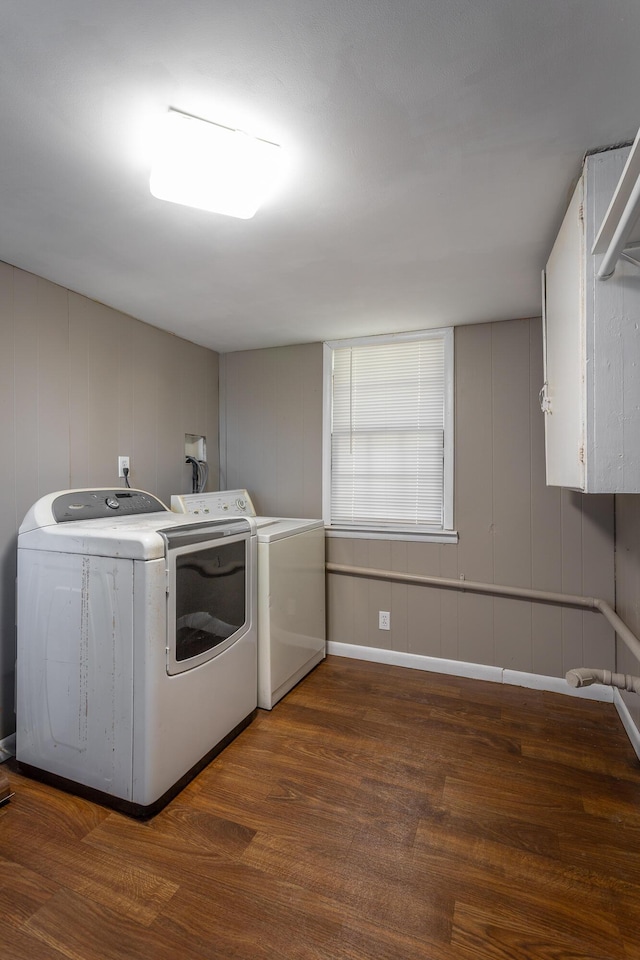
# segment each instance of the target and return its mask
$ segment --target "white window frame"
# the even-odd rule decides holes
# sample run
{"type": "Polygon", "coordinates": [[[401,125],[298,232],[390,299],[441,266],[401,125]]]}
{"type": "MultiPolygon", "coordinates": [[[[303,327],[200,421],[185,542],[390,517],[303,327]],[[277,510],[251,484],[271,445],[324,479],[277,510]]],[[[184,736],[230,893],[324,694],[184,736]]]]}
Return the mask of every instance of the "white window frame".
{"type": "Polygon", "coordinates": [[[454,329],[450,327],[404,333],[326,341],[323,346],[323,518],[328,536],[367,539],[446,542],[457,542],[458,536],[453,526],[454,477],[454,329]],[[420,341],[437,338],[442,339],[444,344],[444,469],[443,510],[444,518],[442,526],[404,526],[399,524],[392,527],[382,526],[376,523],[355,525],[331,522],[331,440],[333,351],[340,348],[390,343],[402,341],[420,341]]]}

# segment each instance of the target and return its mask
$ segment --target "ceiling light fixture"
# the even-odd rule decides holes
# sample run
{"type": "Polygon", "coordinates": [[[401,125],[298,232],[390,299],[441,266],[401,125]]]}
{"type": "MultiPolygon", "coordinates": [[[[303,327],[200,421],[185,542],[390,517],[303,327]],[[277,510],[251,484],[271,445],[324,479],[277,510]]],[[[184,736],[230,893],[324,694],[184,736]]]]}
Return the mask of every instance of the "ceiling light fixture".
{"type": "Polygon", "coordinates": [[[237,130],[169,109],[160,132],[150,178],[150,190],[153,196],[168,201],[248,220],[279,185],[282,173],[282,151],[278,145],[237,130]]]}

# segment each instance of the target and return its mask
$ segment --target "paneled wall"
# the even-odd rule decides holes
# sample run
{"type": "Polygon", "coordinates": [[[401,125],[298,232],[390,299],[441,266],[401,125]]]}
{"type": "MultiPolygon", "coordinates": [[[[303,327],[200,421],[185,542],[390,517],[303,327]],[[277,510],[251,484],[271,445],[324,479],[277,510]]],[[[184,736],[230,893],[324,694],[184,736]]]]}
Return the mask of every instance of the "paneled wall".
{"type": "MultiPolygon", "coordinates": [[[[456,328],[455,525],[459,534],[459,544],[416,544],[330,539],[328,555],[332,561],[438,576],[613,598],[613,505],[611,497],[588,497],[544,485],[544,425],[537,398],[542,381],[541,326],[537,318],[456,328]]],[[[508,668],[550,676],[562,676],[570,667],[596,663],[613,667],[613,634],[599,615],[526,602],[412,586],[385,585],[331,575],[329,579],[329,626],[331,639],[508,668]],[[390,609],[392,630],[387,634],[378,630],[378,609],[390,609]]]]}
{"type": "MultiPolygon", "coordinates": [[[[458,545],[328,538],[326,555],[335,562],[598,596],[613,601],[613,499],[607,496],[587,497],[544,485],[544,423],[537,399],[542,380],[541,321],[529,319],[456,328],[455,524],[459,533],[458,545]]],[[[614,666],[614,636],[600,615],[538,604],[331,575],[328,579],[328,627],[330,640],[505,667],[550,676],[561,676],[573,665],[614,666]],[[378,630],[378,610],[391,611],[391,631],[378,630]]],[[[221,358],[221,410],[224,426],[227,487],[247,486],[264,514],[319,516],[321,511],[321,396],[322,352],[319,345],[237,353],[221,358]]]]}
{"type": "Polygon", "coordinates": [[[19,524],[32,503],[47,492],[75,487],[124,485],[117,477],[117,455],[131,456],[131,484],[154,493],[167,503],[172,493],[190,490],[190,472],[184,464],[184,434],[195,433],[207,436],[211,472],[210,489],[217,489],[217,404],[218,354],[149,326],[21,270],[0,263],[0,491],[0,552],[2,560],[0,580],[0,671],[2,676],[0,740],[15,729],[13,711],[16,536],[19,524]]]}
{"type": "Polygon", "coordinates": [[[220,356],[220,470],[222,487],[226,489],[247,488],[253,498],[258,514],[265,515],[314,518],[322,516],[322,344],[317,343],[279,348],[273,348],[225,354],[220,356]]]}
{"type": "MultiPolygon", "coordinates": [[[[616,610],[623,620],[636,635],[640,637],[640,495],[617,495],[616,499],[616,552],[615,556],[616,576],[616,610]]],[[[617,671],[636,676],[640,674],[640,664],[621,641],[617,641],[618,645],[617,671]]],[[[640,732],[640,697],[630,693],[621,693],[637,727],[640,732]]]]}

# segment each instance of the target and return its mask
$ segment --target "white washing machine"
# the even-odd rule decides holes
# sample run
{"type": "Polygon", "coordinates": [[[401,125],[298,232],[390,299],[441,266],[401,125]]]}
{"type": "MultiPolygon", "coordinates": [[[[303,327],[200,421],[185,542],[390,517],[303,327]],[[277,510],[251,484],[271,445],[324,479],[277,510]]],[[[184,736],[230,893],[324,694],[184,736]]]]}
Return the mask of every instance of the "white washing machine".
{"type": "Polygon", "coordinates": [[[207,520],[177,515],[145,491],[93,489],[56,492],[39,500],[28,513],[18,533],[17,630],[17,762],[23,772],[139,817],[157,812],[253,718],[257,704],[256,531],[252,519],[207,520]]]}
{"type": "Polygon", "coordinates": [[[256,517],[254,506],[246,489],[211,493],[171,496],[172,510],[196,517],[252,517],[257,525],[258,551],[258,706],[269,710],[301,679],[326,656],[325,587],[325,546],[323,520],[256,517]]]}

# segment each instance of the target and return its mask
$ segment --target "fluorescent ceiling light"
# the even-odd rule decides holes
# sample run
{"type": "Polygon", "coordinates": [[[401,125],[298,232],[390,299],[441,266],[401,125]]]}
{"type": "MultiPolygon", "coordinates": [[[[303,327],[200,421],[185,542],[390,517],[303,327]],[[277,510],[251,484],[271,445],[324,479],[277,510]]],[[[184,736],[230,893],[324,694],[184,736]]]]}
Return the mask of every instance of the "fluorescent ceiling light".
{"type": "Polygon", "coordinates": [[[259,206],[273,193],[279,183],[282,172],[282,151],[278,145],[249,135],[244,132],[193,117],[170,108],[165,118],[156,148],[156,157],[151,170],[150,191],[157,198],[209,211],[245,219],[252,218],[259,206]]]}

